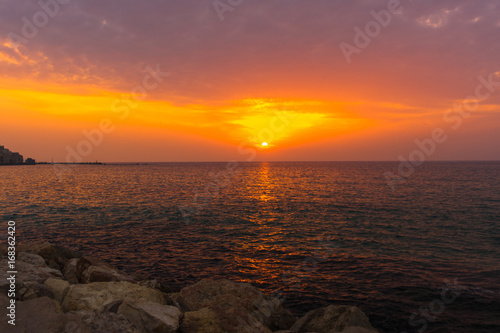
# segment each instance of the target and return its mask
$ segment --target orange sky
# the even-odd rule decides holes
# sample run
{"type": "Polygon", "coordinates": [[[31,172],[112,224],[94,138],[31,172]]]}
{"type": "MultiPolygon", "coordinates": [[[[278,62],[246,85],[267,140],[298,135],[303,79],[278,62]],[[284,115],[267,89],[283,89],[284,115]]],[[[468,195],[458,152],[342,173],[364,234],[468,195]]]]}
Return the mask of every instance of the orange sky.
{"type": "Polygon", "coordinates": [[[249,160],[249,149],[256,149],[256,160],[394,160],[415,150],[415,140],[429,138],[434,128],[442,128],[449,138],[429,160],[499,160],[500,84],[496,85],[484,100],[465,118],[457,110],[443,118],[446,111],[474,95],[482,77],[500,83],[499,53],[497,38],[500,27],[500,5],[494,1],[423,1],[416,3],[403,2],[397,13],[391,14],[390,22],[347,62],[340,46],[342,42],[355,46],[355,27],[362,27],[374,20],[373,13],[387,10],[387,1],[319,1],[315,4],[278,1],[274,3],[260,1],[246,2],[219,17],[211,3],[197,4],[170,2],[134,5],[117,2],[76,1],[53,8],[54,13],[34,36],[16,44],[12,36],[26,36],[25,17],[33,22],[33,15],[44,10],[35,2],[24,6],[14,0],[1,3],[0,44],[0,93],[2,125],[0,144],[38,160],[65,161],[69,151],[76,151],[84,161],[124,162],[249,160]],[[457,117],[463,118],[458,128],[453,128],[457,117]],[[107,123],[107,131],[100,131],[101,122],[107,123]]]}

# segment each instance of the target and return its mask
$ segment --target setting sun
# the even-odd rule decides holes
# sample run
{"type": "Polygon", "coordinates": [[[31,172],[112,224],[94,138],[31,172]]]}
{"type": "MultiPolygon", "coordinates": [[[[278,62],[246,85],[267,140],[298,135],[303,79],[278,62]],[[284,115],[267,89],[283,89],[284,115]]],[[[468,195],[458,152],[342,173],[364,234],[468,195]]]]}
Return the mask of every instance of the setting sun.
{"type": "Polygon", "coordinates": [[[264,147],[268,147],[268,143],[267,142],[263,142],[262,145],[264,147]]]}

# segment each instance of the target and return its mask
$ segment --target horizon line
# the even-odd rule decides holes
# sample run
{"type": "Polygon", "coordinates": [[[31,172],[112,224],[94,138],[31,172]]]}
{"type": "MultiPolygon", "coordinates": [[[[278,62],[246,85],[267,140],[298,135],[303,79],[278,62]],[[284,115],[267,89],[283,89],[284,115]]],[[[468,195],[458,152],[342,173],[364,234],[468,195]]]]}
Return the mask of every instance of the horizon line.
{"type": "MultiPolygon", "coordinates": [[[[118,161],[113,161],[107,162],[103,161],[85,162],[45,162],[47,161],[36,162],[36,164],[72,164],[93,165],[116,164],[148,164],[171,163],[228,163],[232,162],[243,163],[296,163],[304,162],[317,163],[348,162],[361,162],[372,163],[376,162],[380,163],[395,162],[403,162],[399,160],[270,160],[242,161],[234,160],[204,161],[132,161],[128,162],[118,161]]],[[[424,163],[460,162],[500,162],[500,158],[495,160],[436,160],[424,161],[424,163]]]]}

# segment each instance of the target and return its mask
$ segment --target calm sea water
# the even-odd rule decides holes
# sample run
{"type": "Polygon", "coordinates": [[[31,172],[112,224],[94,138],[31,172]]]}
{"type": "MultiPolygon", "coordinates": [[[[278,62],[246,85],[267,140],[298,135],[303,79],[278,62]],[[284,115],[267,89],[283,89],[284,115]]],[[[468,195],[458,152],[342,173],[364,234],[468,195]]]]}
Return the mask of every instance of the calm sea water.
{"type": "Polygon", "coordinates": [[[48,165],[9,167],[0,167],[0,216],[3,221],[16,220],[20,242],[50,241],[111,262],[127,271],[153,277],[175,289],[205,278],[228,278],[251,283],[269,294],[279,291],[286,299],[286,305],[299,315],[311,309],[334,303],[357,305],[369,316],[372,324],[383,332],[500,332],[500,163],[426,163],[393,193],[382,176],[385,171],[396,171],[397,163],[319,163],[240,163],[238,174],[215,181],[214,176],[227,169],[227,163],[180,163],[137,165],[106,165],[76,166],[70,171],[48,165]],[[179,210],[182,205],[192,208],[190,220],[186,221],[179,210]]]}

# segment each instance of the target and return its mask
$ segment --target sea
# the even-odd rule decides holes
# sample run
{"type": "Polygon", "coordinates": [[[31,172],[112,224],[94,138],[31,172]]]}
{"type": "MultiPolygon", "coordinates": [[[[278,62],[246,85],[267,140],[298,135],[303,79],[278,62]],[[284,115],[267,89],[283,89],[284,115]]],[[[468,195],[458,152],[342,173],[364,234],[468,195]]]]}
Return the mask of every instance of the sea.
{"type": "Polygon", "coordinates": [[[155,279],[174,291],[205,278],[226,279],[253,284],[268,295],[280,298],[295,315],[300,316],[311,310],[333,304],[355,305],[366,313],[374,327],[381,332],[500,332],[500,162],[426,162],[391,188],[383,174],[388,172],[398,173],[398,162],[222,162],[218,163],[159,163],[135,164],[0,166],[0,219],[3,225],[2,241],[6,241],[7,221],[16,221],[17,243],[52,242],[109,262],[129,273],[155,279]]]}

